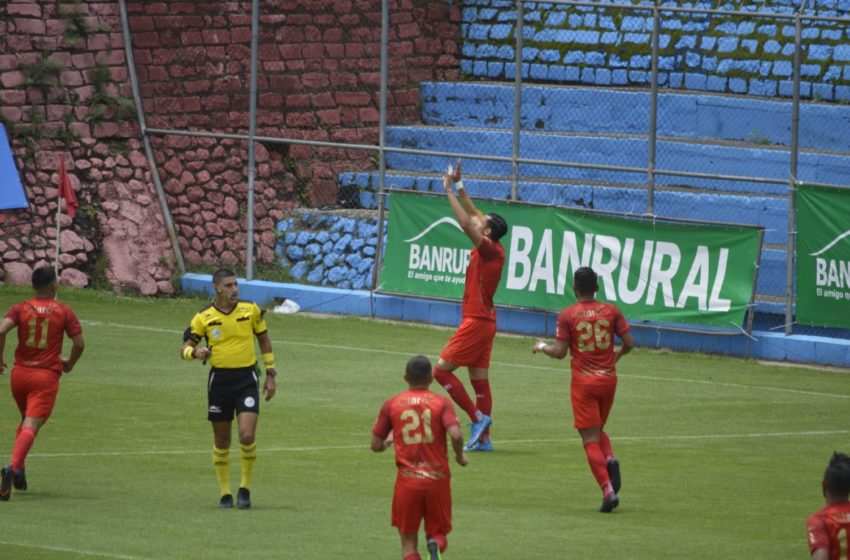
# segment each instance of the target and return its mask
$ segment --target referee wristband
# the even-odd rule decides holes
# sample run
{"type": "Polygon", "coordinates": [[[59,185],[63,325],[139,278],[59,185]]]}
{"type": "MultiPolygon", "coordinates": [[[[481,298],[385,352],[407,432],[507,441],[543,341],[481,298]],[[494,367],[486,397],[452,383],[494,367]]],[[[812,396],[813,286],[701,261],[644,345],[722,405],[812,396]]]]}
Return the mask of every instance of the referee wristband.
{"type": "Polygon", "coordinates": [[[273,353],[266,353],[262,354],[263,361],[265,370],[275,369],[275,359],[273,353]]]}
{"type": "Polygon", "coordinates": [[[463,181],[462,180],[458,180],[458,181],[454,183],[457,190],[459,191],[464,189],[463,181]]]}
{"type": "Polygon", "coordinates": [[[188,361],[194,359],[194,347],[190,346],[186,346],[183,350],[182,355],[183,359],[188,361]]]}

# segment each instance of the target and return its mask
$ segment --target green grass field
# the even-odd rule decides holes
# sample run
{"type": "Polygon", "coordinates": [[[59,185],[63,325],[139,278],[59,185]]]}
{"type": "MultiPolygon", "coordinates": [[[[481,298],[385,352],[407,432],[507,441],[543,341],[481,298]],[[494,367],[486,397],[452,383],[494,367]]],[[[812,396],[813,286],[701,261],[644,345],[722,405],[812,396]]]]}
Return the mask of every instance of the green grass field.
{"type": "MultiPolygon", "coordinates": [[[[407,358],[420,352],[435,358],[451,330],[344,317],[266,316],[281,371],[278,397],[263,406],[258,435],[260,450],[253,483],[254,508],[248,511],[220,510],[210,455],[213,436],[206,420],[205,367],[179,360],[182,331],[202,302],[194,299],[144,300],[87,291],[62,290],[60,298],[74,307],[84,325],[87,349],[76,369],[64,378],[54,415],[40,434],[27,463],[30,490],[0,504],[0,559],[116,558],[121,559],[400,559],[397,534],[389,524],[389,506],[395,471],[391,453],[373,455],[368,448],[371,425],[382,401],[404,388],[402,373],[407,358]]],[[[618,395],[608,428],[624,474],[620,508],[611,516],[595,513],[601,499],[570,421],[568,364],[530,353],[531,337],[501,336],[496,341],[491,372],[495,404],[492,454],[472,454],[469,468],[453,467],[454,527],[446,559],[510,559],[805,558],[804,517],[822,505],[819,480],[832,450],[850,451],[850,375],[844,372],[773,366],[716,357],[637,350],[621,362],[618,395]]],[[[0,462],[7,463],[18,418],[6,375],[0,378],[0,462]]],[[[29,290],[4,286],[0,292],[0,310],[29,295],[29,290]]],[[[16,336],[8,339],[5,360],[11,363],[16,336]]]]}

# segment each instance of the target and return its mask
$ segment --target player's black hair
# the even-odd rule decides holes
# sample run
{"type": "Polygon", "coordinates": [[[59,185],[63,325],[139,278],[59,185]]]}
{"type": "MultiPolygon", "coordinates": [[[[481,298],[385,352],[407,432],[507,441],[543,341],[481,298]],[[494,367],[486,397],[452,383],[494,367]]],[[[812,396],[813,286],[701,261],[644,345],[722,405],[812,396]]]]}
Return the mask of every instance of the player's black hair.
{"type": "Polygon", "coordinates": [[[490,229],[490,234],[489,236],[492,241],[499,241],[507,232],[508,227],[505,219],[497,213],[492,212],[487,214],[489,220],[488,224],[490,229]]]}
{"type": "Polygon", "coordinates": [[[826,490],[835,498],[846,500],[850,497],[850,456],[843,453],[835,452],[832,457],[824,474],[824,481],[826,490]]]}
{"type": "Polygon", "coordinates": [[[418,355],[411,358],[407,363],[405,371],[408,381],[412,384],[420,384],[425,383],[432,372],[432,366],[430,360],[426,357],[422,355],[418,355]]]}
{"type": "Polygon", "coordinates": [[[233,277],[237,276],[235,272],[230,269],[224,268],[219,268],[213,275],[212,280],[213,284],[217,284],[221,282],[224,278],[233,277]]]}
{"type": "Polygon", "coordinates": [[[56,280],[56,273],[52,266],[42,266],[34,270],[31,277],[32,287],[35,289],[39,289],[47,287],[56,280]]]}
{"type": "Polygon", "coordinates": [[[594,294],[598,286],[598,277],[591,267],[580,267],[575,271],[574,278],[574,286],[577,292],[581,295],[590,295],[594,294]]]}

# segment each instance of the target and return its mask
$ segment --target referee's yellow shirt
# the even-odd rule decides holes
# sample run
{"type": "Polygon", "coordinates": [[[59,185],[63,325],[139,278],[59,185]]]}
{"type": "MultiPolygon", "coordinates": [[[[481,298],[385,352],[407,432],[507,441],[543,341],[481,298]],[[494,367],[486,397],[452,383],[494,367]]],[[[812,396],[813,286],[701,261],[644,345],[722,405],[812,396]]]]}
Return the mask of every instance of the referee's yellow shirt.
{"type": "Polygon", "coordinates": [[[193,339],[199,342],[202,337],[206,337],[211,353],[209,361],[213,368],[237,368],[253,366],[256,362],[254,336],[268,331],[260,308],[252,301],[238,301],[233,310],[225,314],[212,305],[203,309],[194,316],[190,325],[190,331],[193,339]]]}

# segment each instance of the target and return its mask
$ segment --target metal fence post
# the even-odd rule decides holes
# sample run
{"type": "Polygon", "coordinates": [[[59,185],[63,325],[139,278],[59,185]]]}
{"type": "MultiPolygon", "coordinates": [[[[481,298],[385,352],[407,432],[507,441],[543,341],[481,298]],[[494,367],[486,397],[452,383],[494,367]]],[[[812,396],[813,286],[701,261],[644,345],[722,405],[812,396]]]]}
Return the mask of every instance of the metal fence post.
{"type": "Polygon", "coordinates": [[[647,176],[647,214],[654,214],[655,175],[656,161],[657,117],[658,89],[658,70],[660,23],[660,15],[659,4],[660,0],[656,0],[653,9],[653,30],[652,39],[651,72],[650,113],[648,147],[647,176]]]}
{"type": "Polygon", "coordinates": [[[131,87],[146,156],[150,170],[152,180],[156,190],[168,235],[172,246],[180,274],[185,275],[186,269],[172,217],[158,171],[146,123],[144,109],[142,104],[135,64],[128,17],[126,7],[125,0],[119,0],[119,5],[125,53],[131,87]]]}
{"type": "Polygon", "coordinates": [[[256,114],[257,106],[257,73],[259,18],[259,0],[252,0],[252,24],[251,47],[250,78],[249,121],[248,164],[247,220],[246,275],[247,280],[253,279],[254,251],[254,234],[255,224],[254,209],[256,164],[255,157],[256,114]]]}
{"type": "Polygon", "coordinates": [[[378,148],[379,168],[378,208],[377,227],[377,238],[375,259],[373,265],[372,283],[371,287],[373,291],[377,289],[383,255],[384,220],[387,194],[385,185],[386,165],[385,151],[386,143],[386,124],[388,77],[388,54],[389,0],[382,0],[380,83],[379,118],[379,144],[378,148]]]}
{"type": "Polygon", "coordinates": [[[512,165],[511,188],[511,200],[516,201],[517,197],[519,170],[520,131],[521,127],[520,123],[521,115],[522,93],[522,60],[523,44],[524,22],[524,4],[523,0],[517,0],[517,23],[515,29],[516,38],[515,47],[515,68],[514,91],[514,105],[512,139],[512,165]]]}
{"type": "Polygon", "coordinates": [[[786,335],[791,335],[793,330],[794,281],[796,240],[795,199],[797,170],[798,164],[800,104],[800,74],[802,39],[802,14],[807,2],[803,0],[795,20],[795,48],[793,66],[793,93],[790,156],[790,173],[788,199],[786,269],[786,289],[785,326],[784,331],[786,335]]]}

